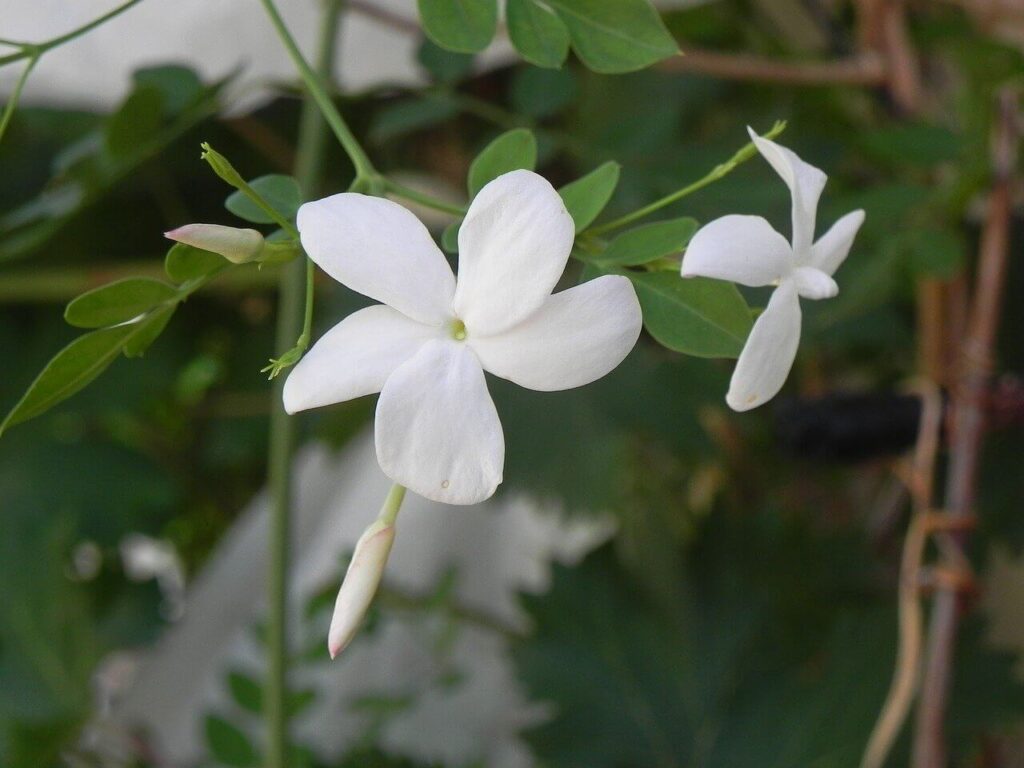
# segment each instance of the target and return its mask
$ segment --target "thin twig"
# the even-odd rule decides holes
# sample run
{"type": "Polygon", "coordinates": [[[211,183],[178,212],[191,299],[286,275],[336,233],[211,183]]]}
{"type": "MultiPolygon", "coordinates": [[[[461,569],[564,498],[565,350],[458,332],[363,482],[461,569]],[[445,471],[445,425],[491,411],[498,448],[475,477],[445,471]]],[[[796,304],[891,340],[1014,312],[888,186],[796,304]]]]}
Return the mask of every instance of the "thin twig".
{"type": "MultiPolygon", "coordinates": [[[[989,196],[987,217],[980,247],[978,274],[962,356],[959,382],[953,391],[950,460],[946,486],[946,513],[951,521],[968,520],[972,516],[984,422],[984,401],[992,370],[992,355],[1000,318],[1008,255],[1012,176],[1014,171],[1019,130],[1019,95],[1016,89],[1005,88],[999,92],[993,150],[994,183],[989,196]]],[[[938,582],[930,623],[927,659],[915,732],[912,765],[916,768],[941,768],[947,761],[944,729],[958,619],[958,593],[955,584],[938,582]]],[[[951,554],[962,562],[966,531],[944,533],[939,542],[947,557],[951,554]]]]}
{"type": "Polygon", "coordinates": [[[913,500],[913,516],[906,534],[901,561],[898,597],[898,650],[893,676],[888,694],[861,761],[861,768],[882,768],[910,710],[920,677],[923,630],[923,615],[920,599],[920,577],[928,534],[934,483],[934,474],[941,433],[943,406],[941,390],[932,382],[928,381],[918,387],[922,400],[920,427],[906,484],[913,500]]]}

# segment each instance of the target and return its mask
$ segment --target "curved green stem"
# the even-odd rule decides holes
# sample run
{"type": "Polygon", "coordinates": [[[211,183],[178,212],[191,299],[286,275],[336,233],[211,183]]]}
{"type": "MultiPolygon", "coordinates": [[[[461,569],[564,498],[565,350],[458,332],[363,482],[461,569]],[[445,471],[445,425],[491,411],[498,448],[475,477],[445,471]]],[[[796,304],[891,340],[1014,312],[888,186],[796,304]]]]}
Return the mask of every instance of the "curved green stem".
{"type": "Polygon", "coordinates": [[[391,179],[381,176],[379,178],[385,189],[397,196],[433,209],[460,217],[465,215],[466,207],[445,202],[434,197],[397,183],[391,179]]]}
{"type": "Polygon", "coordinates": [[[330,127],[353,164],[357,181],[369,182],[378,175],[372,163],[331,99],[323,82],[324,78],[313,70],[303,56],[280,14],[272,0],[260,0],[281,40],[294,63],[310,95],[318,107],[324,119],[330,127]]]}
{"type": "Polygon", "coordinates": [[[406,488],[396,483],[390,489],[383,504],[378,517],[379,521],[387,525],[393,525],[395,522],[405,497],[406,493],[406,488]]]}
{"type": "MultiPolygon", "coordinates": [[[[597,235],[622,227],[647,216],[718,180],[755,155],[757,151],[753,142],[749,142],[727,161],[718,165],[702,178],[676,191],[633,212],[596,227],[587,230],[588,233],[597,235]]],[[[778,121],[763,137],[770,139],[776,137],[786,128],[785,121],[778,121]]]]}
{"type": "MultiPolygon", "coordinates": [[[[290,540],[291,468],[296,438],[296,422],[283,410],[283,378],[276,378],[273,385],[269,457],[269,486],[272,499],[270,532],[268,646],[268,671],[264,710],[267,728],[267,768],[286,768],[288,762],[287,667],[289,655],[287,630],[288,610],[288,569],[290,540]]],[[[307,258],[286,265],[282,274],[275,344],[279,350],[286,350],[300,333],[299,342],[308,346],[313,314],[313,263],[307,258]]],[[[318,110],[319,100],[311,84],[301,117],[295,175],[306,195],[314,193],[320,185],[327,134],[318,110]]],[[[324,77],[329,77],[335,56],[341,0],[330,0],[325,6],[321,29],[317,67],[324,77]]],[[[270,0],[264,0],[269,13],[280,22],[270,0]]],[[[280,25],[287,41],[292,40],[280,25]]],[[[313,84],[319,83],[319,78],[314,75],[313,84]]]]}
{"type": "Polygon", "coordinates": [[[20,99],[23,88],[32,70],[38,61],[38,55],[29,59],[28,63],[17,81],[0,118],[0,142],[2,140],[20,99]]]}

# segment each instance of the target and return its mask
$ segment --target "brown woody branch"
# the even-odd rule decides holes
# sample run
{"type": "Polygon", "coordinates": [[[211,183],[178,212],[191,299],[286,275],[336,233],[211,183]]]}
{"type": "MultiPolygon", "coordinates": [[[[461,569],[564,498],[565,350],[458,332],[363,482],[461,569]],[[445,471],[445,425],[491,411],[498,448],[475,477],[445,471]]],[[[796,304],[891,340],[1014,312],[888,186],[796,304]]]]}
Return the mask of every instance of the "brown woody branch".
{"type": "MultiPolygon", "coordinates": [[[[1015,167],[1019,127],[1019,95],[1015,89],[1005,88],[999,93],[993,145],[994,182],[989,196],[987,216],[980,246],[978,272],[958,376],[952,399],[950,457],[945,493],[947,514],[952,521],[969,519],[973,513],[984,424],[984,406],[993,366],[992,357],[1000,318],[1008,256],[1011,209],[1011,182],[1015,167]]],[[[929,631],[928,651],[915,732],[912,764],[914,768],[943,768],[947,761],[944,727],[959,614],[958,591],[953,584],[937,584],[929,631]]],[[[967,531],[944,533],[938,540],[944,558],[955,566],[967,560],[964,551],[967,531]]]]}

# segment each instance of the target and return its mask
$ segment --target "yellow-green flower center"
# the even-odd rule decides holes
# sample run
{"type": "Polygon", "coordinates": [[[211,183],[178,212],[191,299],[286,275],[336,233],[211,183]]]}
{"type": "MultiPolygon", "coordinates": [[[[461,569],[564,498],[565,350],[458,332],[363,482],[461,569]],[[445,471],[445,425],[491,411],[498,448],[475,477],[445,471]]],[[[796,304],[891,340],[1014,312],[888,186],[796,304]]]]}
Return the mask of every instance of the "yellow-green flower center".
{"type": "Polygon", "coordinates": [[[456,317],[450,324],[450,332],[453,339],[460,341],[465,340],[467,335],[465,323],[456,317]]]}

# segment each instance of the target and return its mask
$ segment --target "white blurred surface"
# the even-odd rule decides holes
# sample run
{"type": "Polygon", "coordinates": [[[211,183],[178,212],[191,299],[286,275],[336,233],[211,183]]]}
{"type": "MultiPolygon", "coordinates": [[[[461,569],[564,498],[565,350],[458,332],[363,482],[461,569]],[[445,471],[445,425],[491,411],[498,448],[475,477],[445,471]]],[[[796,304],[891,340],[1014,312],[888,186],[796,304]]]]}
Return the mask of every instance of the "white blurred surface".
{"type": "MultiPolygon", "coordinates": [[[[521,768],[532,764],[516,733],[541,713],[527,702],[514,674],[505,633],[480,622],[459,620],[452,636],[436,614],[418,610],[386,610],[374,634],[358,637],[336,662],[329,662],[326,647],[327,612],[307,640],[322,648],[322,662],[305,663],[294,676],[298,687],[313,687],[319,692],[317,704],[296,723],[300,743],[314,746],[324,757],[337,756],[367,729],[368,716],[347,710],[351,703],[367,695],[413,696],[414,704],[386,724],[379,743],[396,754],[463,765],[476,761],[497,768],[521,768]],[[455,684],[439,685],[438,680],[454,672],[455,684]]],[[[261,652],[252,631],[263,610],[268,512],[266,497],[260,497],[241,515],[190,588],[182,620],[170,627],[158,645],[141,659],[124,692],[113,697],[116,721],[149,732],[161,756],[173,765],[189,764],[202,754],[202,719],[205,714],[242,715],[231,703],[224,680],[228,669],[245,669],[258,678],[262,671],[261,652]]],[[[565,523],[556,512],[523,498],[503,497],[472,508],[441,505],[409,493],[398,520],[398,534],[385,577],[385,587],[410,595],[429,595],[447,572],[456,572],[454,598],[461,609],[487,617],[501,625],[521,630],[525,627],[515,599],[518,591],[539,592],[547,587],[552,561],[573,562],[611,535],[610,522],[595,520],[565,523]]],[[[343,553],[350,552],[363,529],[374,519],[390,484],[376,464],[371,435],[367,432],[336,456],[317,446],[304,450],[297,463],[293,548],[292,599],[297,611],[323,587],[337,587],[343,553]]],[[[297,618],[293,625],[297,636],[303,623],[297,618]]]]}

